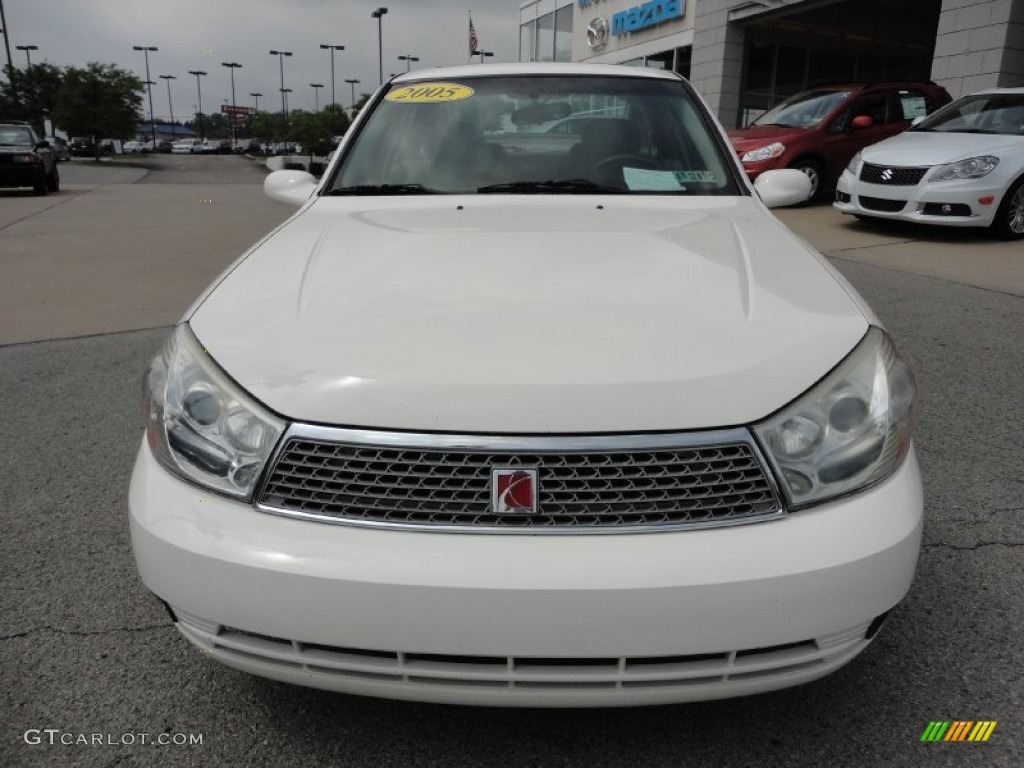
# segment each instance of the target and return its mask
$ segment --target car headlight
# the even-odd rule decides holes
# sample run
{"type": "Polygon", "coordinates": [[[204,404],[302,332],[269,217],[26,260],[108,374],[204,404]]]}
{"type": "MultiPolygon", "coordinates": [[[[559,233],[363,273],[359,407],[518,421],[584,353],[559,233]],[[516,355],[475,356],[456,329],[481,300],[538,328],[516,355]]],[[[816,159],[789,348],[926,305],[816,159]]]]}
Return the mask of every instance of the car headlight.
{"type": "Polygon", "coordinates": [[[805,506],[863,489],[887,478],[899,467],[909,450],[914,421],[916,388],[913,374],[900,357],[888,335],[879,328],[871,328],[863,340],[832,372],[808,392],[754,429],[780,479],[792,507],[805,506]]]}
{"type": "Polygon", "coordinates": [[[845,171],[855,176],[856,176],[861,160],[861,152],[857,152],[850,161],[846,167],[845,171]]]}
{"type": "Polygon", "coordinates": [[[744,153],[741,158],[741,162],[758,162],[779,157],[785,150],[784,143],[776,142],[769,145],[744,153]]]}
{"type": "Polygon", "coordinates": [[[976,179],[984,177],[993,171],[999,163],[999,158],[994,156],[979,156],[952,163],[941,167],[930,181],[946,181],[976,179]]]}
{"type": "Polygon", "coordinates": [[[250,498],[263,468],[285,427],[285,422],[269,413],[245,393],[222,372],[195,338],[187,324],[180,324],[150,365],[143,383],[148,444],[159,463],[174,474],[215,491],[241,498],[250,498]]]}

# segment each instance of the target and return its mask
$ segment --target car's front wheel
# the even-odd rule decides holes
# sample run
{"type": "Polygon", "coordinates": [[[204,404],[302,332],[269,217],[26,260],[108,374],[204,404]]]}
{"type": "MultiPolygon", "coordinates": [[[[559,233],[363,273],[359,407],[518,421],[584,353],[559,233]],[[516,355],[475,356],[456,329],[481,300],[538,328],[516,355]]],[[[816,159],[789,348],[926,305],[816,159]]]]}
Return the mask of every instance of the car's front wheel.
{"type": "Polygon", "coordinates": [[[991,226],[994,233],[1004,239],[1019,239],[1024,238],[1024,177],[1020,177],[1012,184],[1004,196],[991,226]]]}
{"type": "Polygon", "coordinates": [[[799,170],[807,176],[811,183],[811,191],[806,203],[814,203],[822,194],[825,186],[824,171],[823,166],[815,160],[808,158],[799,158],[788,167],[799,170]]]}

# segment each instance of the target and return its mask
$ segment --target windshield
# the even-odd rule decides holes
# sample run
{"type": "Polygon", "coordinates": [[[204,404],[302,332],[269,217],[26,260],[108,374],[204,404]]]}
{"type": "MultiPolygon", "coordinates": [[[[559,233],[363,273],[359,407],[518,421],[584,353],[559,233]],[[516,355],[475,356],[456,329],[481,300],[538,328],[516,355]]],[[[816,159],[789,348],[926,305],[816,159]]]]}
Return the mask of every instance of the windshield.
{"type": "Polygon", "coordinates": [[[1024,94],[981,94],[962,98],[939,110],[912,129],[912,131],[963,133],[982,133],[1016,135],[1024,135],[1024,94]]]}
{"type": "Polygon", "coordinates": [[[817,126],[831,114],[851,94],[847,91],[823,91],[818,90],[799,93],[789,98],[758,117],[751,125],[779,125],[789,127],[812,128],[817,126]]]}
{"type": "Polygon", "coordinates": [[[540,193],[551,194],[740,194],[730,164],[711,126],[680,81],[628,77],[550,76],[461,77],[457,81],[426,81],[392,86],[376,106],[350,147],[326,194],[540,193]]]}

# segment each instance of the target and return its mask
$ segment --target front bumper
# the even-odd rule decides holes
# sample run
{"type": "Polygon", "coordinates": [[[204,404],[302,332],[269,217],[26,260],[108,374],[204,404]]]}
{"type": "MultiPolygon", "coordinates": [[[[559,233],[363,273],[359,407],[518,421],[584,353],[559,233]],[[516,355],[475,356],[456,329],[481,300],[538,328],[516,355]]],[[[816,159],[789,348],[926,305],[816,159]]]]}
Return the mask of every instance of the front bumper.
{"type": "Polygon", "coordinates": [[[230,666],[278,680],[343,692],[425,701],[511,706],[608,706],[665,703],[753,694],[814,680],[845,664],[869,644],[873,621],[903,599],[913,578],[922,532],[922,498],[918,466],[913,452],[896,475],[874,489],[779,521],[716,529],[624,535],[511,536],[375,530],[281,518],[202,491],[173,477],[157,465],[144,442],[137,459],[130,491],[130,526],[137,565],[144,583],[173,609],[180,632],[201,649],[230,666]]]}
{"type": "Polygon", "coordinates": [[[862,181],[847,170],[843,172],[837,184],[834,207],[845,214],[865,216],[935,225],[966,227],[987,227],[992,224],[1004,191],[1002,183],[990,176],[972,181],[944,182],[930,184],[923,181],[915,186],[898,186],[874,184],[862,181]],[[900,201],[904,204],[897,210],[881,210],[878,208],[895,208],[900,201]],[[984,198],[991,198],[991,202],[984,204],[979,201],[984,198]],[[949,212],[944,212],[944,206],[949,206],[949,212]]]}

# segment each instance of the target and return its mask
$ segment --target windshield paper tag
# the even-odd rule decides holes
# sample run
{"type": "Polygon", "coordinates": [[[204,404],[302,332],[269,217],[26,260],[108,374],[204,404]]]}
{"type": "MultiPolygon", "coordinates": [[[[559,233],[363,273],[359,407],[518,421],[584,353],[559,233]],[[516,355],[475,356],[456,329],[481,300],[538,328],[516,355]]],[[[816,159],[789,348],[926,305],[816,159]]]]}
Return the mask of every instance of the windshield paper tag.
{"type": "Polygon", "coordinates": [[[473,89],[467,86],[451,83],[424,83],[401,87],[390,91],[385,97],[386,101],[405,103],[437,103],[458,101],[471,97],[474,93],[473,89]]]}

